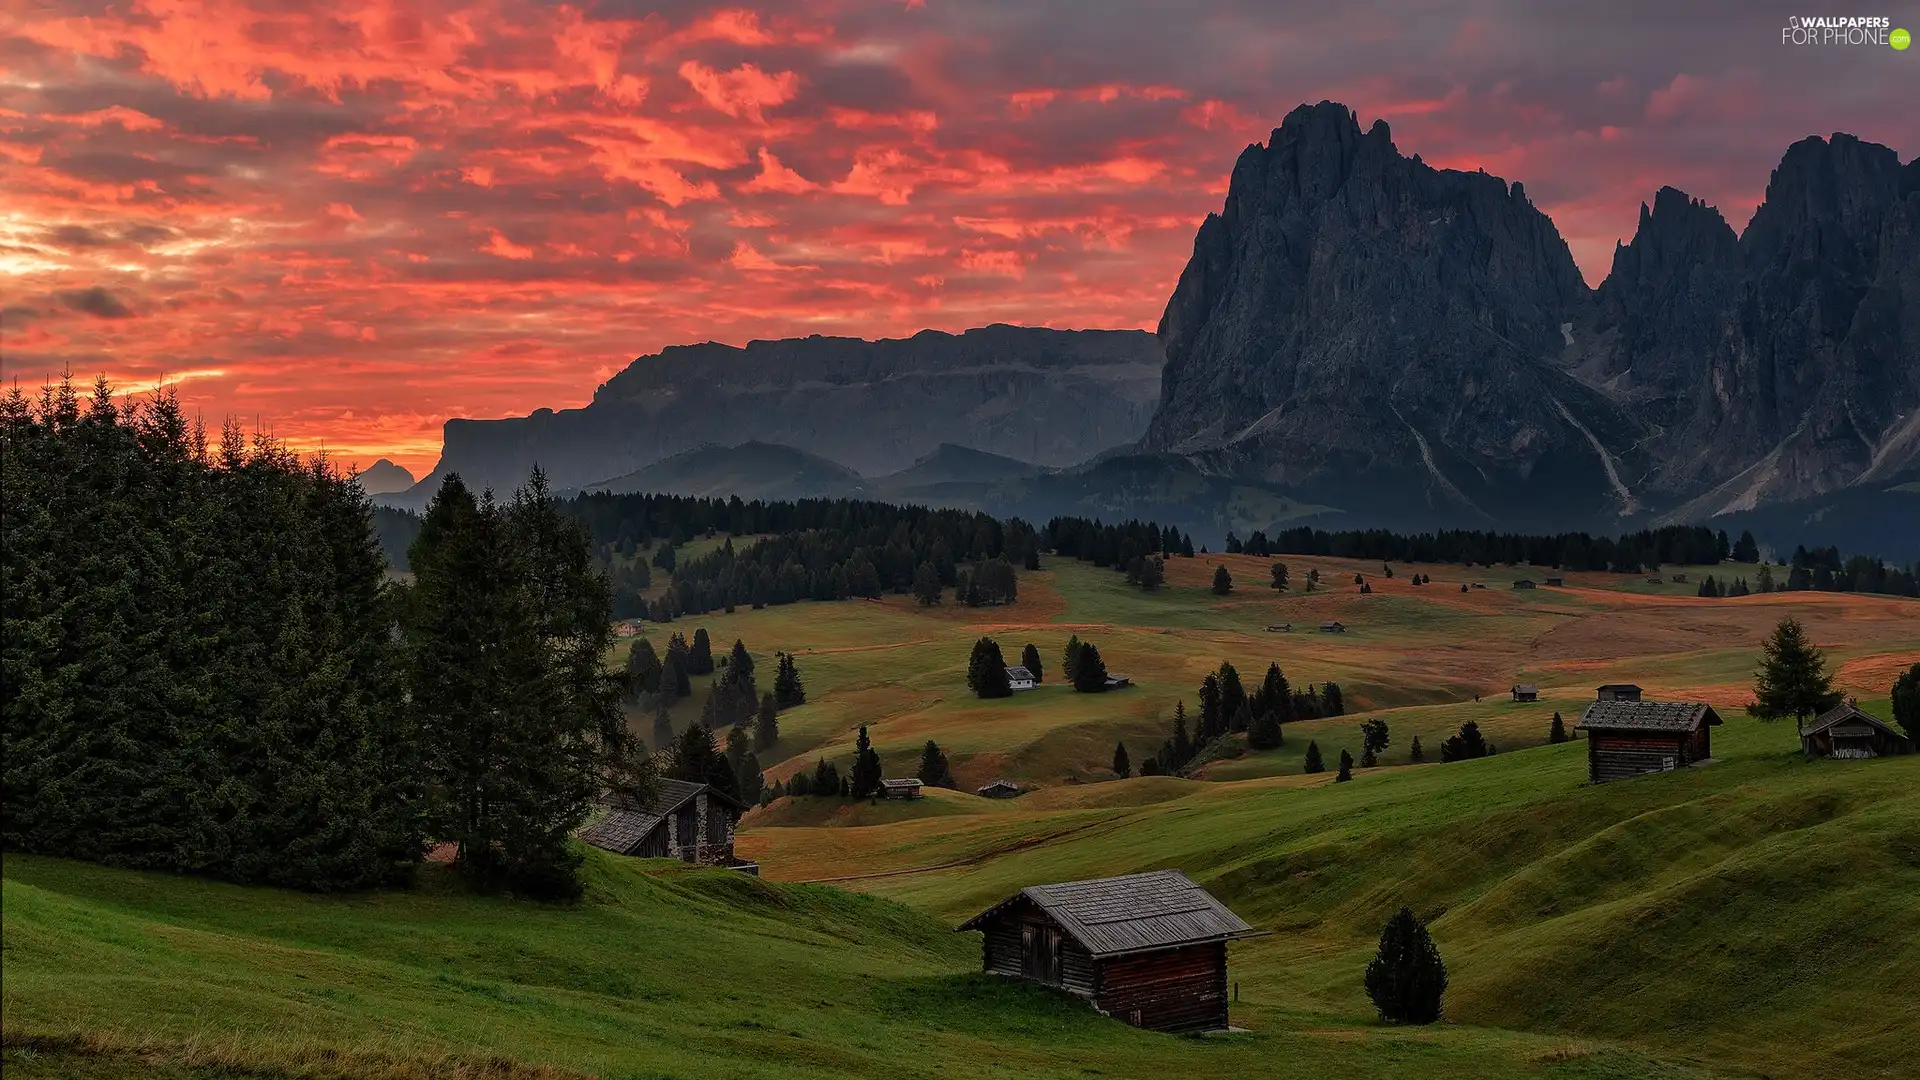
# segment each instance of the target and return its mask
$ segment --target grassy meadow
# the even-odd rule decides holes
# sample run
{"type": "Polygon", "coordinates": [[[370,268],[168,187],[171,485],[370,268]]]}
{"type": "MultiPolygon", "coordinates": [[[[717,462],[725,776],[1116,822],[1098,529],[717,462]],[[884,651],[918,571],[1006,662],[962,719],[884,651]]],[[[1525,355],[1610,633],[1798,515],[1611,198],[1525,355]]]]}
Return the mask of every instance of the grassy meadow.
{"type": "MultiPolygon", "coordinates": [[[[431,865],[411,892],[310,896],[8,855],[2,872],[4,1066],[9,1077],[377,1077],[602,1078],[1355,1076],[1683,1080],[1700,1076],[1909,1078],[1920,1025],[1909,1002],[1920,973],[1920,757],[1805,763],[1790,723],[1762,724],[1743,715],[1760,639],[1784,613],[1802,619],[1850,692],[1883,717],[1894,676],[1920,657],[1920,602],[1807,592],[1715,600],[1639,575],[1569,574],[1567,588],[1510,589],[1538,568],[1411,567],[1287,557],[1296,591],[1274,594],[1264,558],[1205,556],[1170,562],[1167,588],[1143,594],[1112,572],[1059,560],[1021,578],[1021,601],[1003,608],[918,608],[909,599],[792,606],[681,620],[672,630],[709,629],[717,654],[741,637],[770,676],[775,649],[796,653],[809,703],[782,714],[782,740],[761,759],[773,777],[849,754],[865,723],[890,776],[910,773],[927,738],[945,747],[962,787],[907,804],[785,799],[746,817],[739,843],[766,879],[590,853],[588,898],[571,906],[465,895],[431,865]],[[1269,935],[1231,947],[1235,1034],[1185,1038],[1132,1030],[1052,991],[977,975],[979,940],[950,926],[1026,884],[1165,867],[1184,869],[1269,935]],[[1275,660],[1296,686],[1338,681],[1352,716],[1287,725],[1281,749],[1214,761],[1195,779],[1111,776],[1116,740],[1140,762],[1165,738],[1172,709],[1224,658],[1253,686],[1275,660]],[[1712,765],[1595,788],[1584,787],[1585,744],[1544,745],[1555,709],[1572,725],[1597,684],[1614,680],[1721,707],[1712,765]],[[1429,922],[1451,974],[1444,1024],[1402,1030],[1375,1021],[1360,982],[1382,922],[1403,903],[1429,922]],[[1047,681],[1035,692],[982,703],[963,686],[968,649],[984,633],[1014,662],[1028,640],[1042,652],[1047,681]],[[1301,772],[1305,744],[1358,753],[1361,715],[1387,718],[1393,737],[1382,763],[1346,784],[1301,772]],[[1122,692],[1079,696],[1058,683],[1061,648],[1075,632],[1136,685],[1122,692]],[[1477,762],[1407,764],[1412,735],[1437,759],[1440,740],[1471,718],[1501,750],[1477,762]],[[1032,789],[1015,800],[982,800],[970,789],[1002,776],[1032,789]],[[1540,683],[1539,704],[1511,703],[1512,682],[1540,683]],[[1216,564],[1235,576],[1229,597],[1208,590],[1216,564]],[[1328,618],[1347,624],[1344,636],[1313,633],[1328,618]],[[1301,593],[1310,566],[1322,570],[1322,588],[1301,593]]],[[[680,726],[698,715],[698,697],[675,708],[680,726]]]]}

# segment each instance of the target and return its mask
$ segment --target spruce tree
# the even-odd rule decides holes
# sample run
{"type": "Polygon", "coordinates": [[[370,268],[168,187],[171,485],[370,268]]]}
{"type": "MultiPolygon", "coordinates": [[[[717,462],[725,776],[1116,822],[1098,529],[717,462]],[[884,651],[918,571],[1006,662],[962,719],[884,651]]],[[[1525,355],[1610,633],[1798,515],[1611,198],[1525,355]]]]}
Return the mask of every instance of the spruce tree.
{"type": "Polygon", "coordinates": [[[1232,590],[1232,577],[1226,566],[1222,565],[1217,567],[1213,577],[1212,592],[1217,595],[1229,595],[1232,590]]]}
{"type": "Polygon", "coordinates": [[[1105,691],[1108,672],[1097,648],[1091,643],[1083,643],[1077,654],[1073,684],[1076,691],[1084,693],[1096,693],[1105,691]]]}
{"type": "Polygon", "coordinates": [[[1117,776],[1123,779],[1131,777],[1131,765],[1129,757],[1123,742],[1116,744],[1111,767],[1117,776]]]}
{"type": "Polygon", "coordinates": [[[1022,654],[1022,664],[1032,676],[1035,683],[1039,685],[1043,680],[1043,673],[1041,665],[1041,658],[1038,650],[1034,644],[1029,643],[1024,646],[1022,654]]]}
{"type": "Polygon", "coordinates": [[[1069,683],[1074,682],[1077,669],[1077,662],[1082,643],[1076,635],[1071,635],[1063,651],[1062,677],[1069,683]]]}
{"type": "Polygon", "coordinates": [[[999,646],[992,638],[982,636],[973,647],[967,671],[967,685],[976,697],[984,699],[1011,697],[1012,691],[1005,664],[999,646]]]}
{"type": "MultiPolygon", "coordinates": [[[[1217,669],[1220,684],[1221,706],[1222,717],[1230,726],[1247,705],[1248,697],[1237,671],[1231,663],[1223,661],[1217,669]]],[[[1219,734],[1225,728],[1209,733],[1209,737],[1219,734]]]]}
{"type": "Polygon", "coordinates": [[[1258,695],[1260,710],[1274,712],[1277,722],[1284,723],[1291,719],[1292,691],[1287,679],[1277,664],[1270,662],[1258,695]]]}
{"type": "Polygon", "coordinates": [[[766,749],[774,745],[779,739],[778,707],[771,692],[762,695],[754,717],[754,746],[756,750],[766,749]]]}
{"type": "Polygon", "coordinates": [[[1177,702],[1173,734],[1170,741],[1171,751],[1170,759],[1171,771],[1177,771],[1185,768],[1196,752],[1196,747],[1189,735],[1183,709],[1177,702]]]}
{"type": "Polygon", "coordinates": [[[1549,740],[1550,744],[1559,744],[1569,741],[1569,735],[1560,712],[1554,711],[1550,725],[1549,740]]]}
{"type": "Polygon", "coordinates": [[[1338,771],[1336,777],[1336,782],[1346,782],[1352,779],[1353,760],[1349,752],[1343,748],[1340,755],[1338,771]]]}
{"type": "Polygon", "coordinates": [[[1324,773],[1325,768],[1321,753],[1317,745],[1317,741],[1310,741],[1306,751],[1303,771],[1310,774],[1324,773]]]}
{"type": "Polygon", "coordinates": [[[1200,713],[1197,726],[1204,737],[1209,738],[1226,729],[1218,671],[1206,674],[1199,689],[1200,713]]]}
{"type": "Polygon", "coordinates": [[[951,789],[957,787],[946,756],[934,740],[929,739],[924,746],[916,776],[924,785],[942,787],[951,789]]]}
{"type": "Polygon", "coordinates": [[[1920,663],[1916,663],[1897,679],[1891,690],[1891,704],[1894,721],[1906,731],[1909,741],[1920,747],[1920,663]]]}
{"type": "Polygon", "coordinates": [[[1277,561],[1271,564],[1271,587],[1277,591],[1285,591],[1288,587],[1288,568],[1286,563],[1277,561]]]}
{"type": "Polygon", "coordinates": [[[730,651],[724,682],[731,685],[744,685],[751,690],[754,680],[755,664],[741,639],[737,638],[730,651]]]}
{"type": "Polygon", "coordinates": [[[1329,717],[1345,715],[1343,695],[1339,685],[1330,681],[1322,687],[1320,695],[1321,706],[1320,715],[1329,717]]]}
{"type": "Polygon", "coordinates": [[[659,691],[662,673],[662,665],[650,641],[644,637],[636,639],[630,651],[626,667],[626,672],[629,694],[635,696],[655,694],[659,691]]]}
{"type": "Polygon", "coordinates": [[[1763,660],[1755,678],[1755,701],[1746,710],[1754,717],[1769,721],[1792,717],[1803,722],[1839,704],[1843,696],[1831,686],[1833,677],[1821,652],[1813,645],[1796,619],[1788,616],[1779,623],[1763,647],[1763,660]]]}
{"type": "Polygon", "coordinates": [[[1494,750],[1485,740],[1475,721],[1465,721],[1455,735],[1447,738],[1442,744],[1441,762],[1449,762],[1476,759],[1490,755],[1494,750]]]}
{"type": "Polygon", "coordinates": [[[665,698],[664,697],[657,700],[652,723],[652,746],[655,751],[670,754],[675,738],[665,698]]]}
{"type": "Polygon", "coordinates": [[[1266,750],[1281,746],[1283,741],[1282,730],[1277,714],[1269,708],[1261,713],[1248,730],[1248,746],[1256,750],[1266,750]]]}
{"type": "Polygon", "coordinates": [[[1411,740],[1409,761],[1416,764],[1424,762],[1424,753],[1418,736],[1417,735],[1411,740]]]}
{"type": "Polygon", "coordinates": [[[1404,906],[1383,928],[1376,956],[1365,969],[1364,986],[1382,1021],[1399,1024],[1428,1024],[1438,1021],[1442,1014],[1442,1001],[1447,983],[1447,974],[1439,953],[1426,927],[1404,906]]]}
{"type": "Polygon", "coordinates": [[[792,655],[782,651],[778,656],[776,677],[773,691],[776,705],[782,710],[795,707],[805,703],[806,698],[803,684],[792,655]]]}
{"type": "Polygon", "coordinates": [[[692,684],[688,661],[688,647],[683,634],[676,632],[670,636],[664,657],[661,684],[663,695],[670,689],[674,697],[686,697],[691,695],[692,684]]]}
{"type": "Polygon", "coordinates": [[[709,675],[715,670],[710,637],[706,629],[702,626],[695,631],[687,657],[686,668],[689,675],[709,675]]]}
{"type": "Polygon", "coordinates": [[[916,570],[913,581],[913,593],[920,605],[924,607],[936,606],[941,603],[943,588],[938,571],[931,561],[920,563],[916,570]]]}
{"type": "Polygon", "coordinates": [[[862,725],[859,729],[856,745],[856,754],[850,777],[850,793],[853,798],[866,798],[878,795],[881,789],[882,765],[877,753],[872,747],[866,726],[862,725]]]}
{"type": "Polygon", "coordinates": [[[1363,741],[1362,767],[1371,767],[1377,764],[1379,755],[1390,746],[1390,732],[1388,722],[1380,718],[1374,718],[1363,722],[1361,726],[1363,741]]]}

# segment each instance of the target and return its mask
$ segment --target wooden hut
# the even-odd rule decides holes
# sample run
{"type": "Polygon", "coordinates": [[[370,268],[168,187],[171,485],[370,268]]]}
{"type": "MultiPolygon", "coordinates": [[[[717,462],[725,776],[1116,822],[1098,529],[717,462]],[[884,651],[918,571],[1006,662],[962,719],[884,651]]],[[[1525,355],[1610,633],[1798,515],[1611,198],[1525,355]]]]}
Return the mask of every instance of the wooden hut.
{"type": "Polygon", "coordinates": [[[734,831],[745,807],[732,797],[705,784],[669,779],[656,779],[652,798],[643,804],[625,796],[614,796],[604,801],[605,815],[579,831],[582,842],[621,855],[656,858],[675,858],[694,863],[747,868],[752,865],[738,862],[734,855],[734,831]]]}
{"type": "Polygon", "coordinates": [[[1630,701],[1637,702],[1642,699],[1642,688],[1634,684],[1607,684],[1597,688],[1596,701],[1630,701]]]}
{"type": "Polygon", "coordinates": [[[1576,729],[1588,732],[1589,782],[1596,784],[1694,765],[1711,758],[1709,728],[1723,723],[1710,705],[1699,703],[1614,700],[1590,703],[1576,729]]]}
{"type": "Polygon", "coordinates": [[[1019,977],[1064,989],[1090,1001],[1097,1011],[1138,1027],[1164,1031],[1218,1030],[1228,1027],[1227,941],[1258,933],[1179,871],[1159,871],[1111,878],[1029,887],[960,925],[959,931],[983,931],[983,969],[988,973],[1019,977]]]}
{"type": "Polygon", "coordinates": [[[1537,702],[1539,697],[1539,687],[1535,684],[1516,684],[1511,687],[1512,700],[1516,702],[1537,702]]]}
{"type": "Polygon", "coordinates": [[[1535,583],[1530,579],[1516,579],[1512,584],[1512,588],[1516,590],[1530,590],[1536,587],[1535,583]]]}
{"type": "Polygon", "coordinates": [[[1021,794],[1021,788],[1016,784],[1006,779],[998,779],[977,789],[975,794],[990,798],[1011,798],[1021,794]]]}
{"type": "Polygon", "coordinates": [[[1129,676],[1116,674],[1108,674],[1104,683],[1105,689],[1109,690],[1124,689],[1131,685],[1129,676]]]}
{"type": "Polygon", "coordinates": [[[1565,587],[1565,578],[1562,576],[1550,576],[1545,578],[1545,585],[1551,587],[1565,587]]]}
{"type": "Polygon", "coordinates": [[[1808,760],[1818,757],[1849,759],[1869,758],[1908,752],[1911,748],[1908,740],[1892,726],[1859,709],[1855,703],[1849,701],[1799,725],[1799,732],[1803,753],[1808,760]]]}
{"type": "Polygon", "coordinates": [[[1015,691],[1028,691],[1036,688],[1036,680],[1030,670],[1023,666],[1009,666],[1005,668],[1010,688],[1015,691]]]}
{"type": "Polygon", "coordinates": [[[1320,623],[1319,631],[1323,633],[1344,633],[1346,629],[1343,624],[1337,621],[1328,621],[1320,623]]]}
{"type": "Polygon", "coordinates": [[[917,778],[904,778],[900,779],[884,779],[880,780],[882,796],[887,799],[902,799],[909,800],[922,798],[922,781],[917,778]]]}

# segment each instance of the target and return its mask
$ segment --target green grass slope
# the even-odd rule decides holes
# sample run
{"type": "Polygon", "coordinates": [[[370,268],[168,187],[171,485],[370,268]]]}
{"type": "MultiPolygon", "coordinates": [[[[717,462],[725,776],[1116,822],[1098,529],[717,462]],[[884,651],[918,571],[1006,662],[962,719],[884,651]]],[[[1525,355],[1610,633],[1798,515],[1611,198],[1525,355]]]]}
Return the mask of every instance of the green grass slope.
{"type": "Polygon", "coordinates": [[[908,907],[823,886],[774,885],[722,871],[692,871],[594,855],[589,899],[567,908],[461,895],[431,881],[412,893],[338,897],[300,895],[11,855],[4,861],[4,1065],[8,1078],[423,1077],[562,1080],[577,1078],[1034,1077],[1229,1075],[1414,1077],[1675,1078],[1698,1075],[1603,1041],[1543,1037],[1458,1024],[1408,1032],[1365,1023],[1267,1017],[1258,1032],[1205,1039],[1144,1033],[1104,1019],[1058,992],[976,974],[977,940],[908,907]]]}

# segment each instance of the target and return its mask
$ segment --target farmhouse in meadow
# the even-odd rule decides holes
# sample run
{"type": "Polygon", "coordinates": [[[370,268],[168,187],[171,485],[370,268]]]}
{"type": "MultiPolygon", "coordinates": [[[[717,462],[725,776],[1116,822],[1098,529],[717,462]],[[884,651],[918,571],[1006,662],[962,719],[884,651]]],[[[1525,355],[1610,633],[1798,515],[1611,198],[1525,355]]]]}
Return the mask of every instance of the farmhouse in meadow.
{"type": "Polygon", "coordinates": [[[1537,702],[1539,697],[1539,687],[1535,684],[1516,684],[1511,687],[1512,700],[1516,702],[1537,702]]]}
{"type": "Polygon", "coordinates": [[[1628,701],[1639,702],[1642,697],[1642,688],[1633,684],[1606,684],[1597,688],[1597,701],[1628,701]]]}
{"type": "Polygon", "coordinates": [[[901,779],[881,779],[881,794],[888,799],[922,799],[922,781],[917,778],[903,778],[901,779]]]}
{"type": "Polygon", "coordinates": [[[1535,583],[1530,579],[1517,579],[1512,584],[1513,589],[1518,590],[1530,590],[1536,587],[1535,583]]]}
{"type": "Polygon", "coordinates": [[[1319,631],[1323,633],[1344,633],[1346,629],[1343,624],[1337,621],[1329,621],[1320,623],[1319,631]]]}
{"type": "Polygon", "coordinates": [[[1588,732],[1589,783],[1598,784],[1654,772],[1669,771],[1710,760],[1710,727],[1722,725],[1721,717],[1706,703],[1648,702],[1637,700],[1601,700],[1588,705],[1576,729],[1588,732]]]}
{"type": "Polygon", "coordinates": [[[736,867],[757,873],[757,865],[739,862],[734,855],[734,831],[745,808],[736,799],[705,784],[669,779],[655,780],[652,798],[644,804],[626,796],[612,796],[605,800],[605,815],[579,831],[581,841],[619,855],[654,858],[673,858],[692,863],[736,867]]]}
{"type": "Polygon", "coordinates": [[[1036,685],[1036,681],[1031,671],[1023,666],[1008,666],[1005,670],[1011,689],[1015,691],[1034,690],[1036,685]]]}
{"type": "Polygon", "coordinates": [[[1545,585],[1551,587],[1564,587],[1566,579],[1562,576],[1550,576],[1545,578],[1545,585]]]}
{"type": "Polygon", "coordinates": [[[1011,781],[1003,779],[998,779],[975,790],[976,794],[983,797],[994,798],[1012,798],[1022,793],[1019,786],[1011,781]]]}
{"type": "Polygon", "coordinates": [[[1906,738],[1890,725],[1859,709],[1855,703],[1847,702],[1801,724],[1799,733],[1804,756],[1808,759],[1819,757],[1850,759],[1868,758],[1908,752],[1911,748],[1906,738]]]}
{"type": "Polygon", "coordinates": [[[983,931],[983,971],[1018,977],[1061,988],[1088,1000],[1098,1012],[1140,1027],[1163,1031],[1219,1030],[1228,1027],[1227,942],[1259,933],[1179,871],[1159,871],[1111,878],[1028,887],[960,925],[959,931],[983,931]]]}

